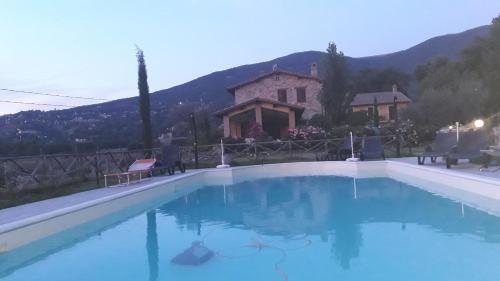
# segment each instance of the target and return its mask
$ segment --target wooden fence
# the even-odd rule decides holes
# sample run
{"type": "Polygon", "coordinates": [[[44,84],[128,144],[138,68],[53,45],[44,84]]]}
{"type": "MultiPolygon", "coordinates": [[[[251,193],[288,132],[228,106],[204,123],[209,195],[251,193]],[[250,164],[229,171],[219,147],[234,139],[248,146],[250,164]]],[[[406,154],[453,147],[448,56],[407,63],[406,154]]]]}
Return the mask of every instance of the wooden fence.
{"type": "MultiPolygon", "coordinates": [[[[122,171],[126,171],[129,165],[136,159],[145,158],[146,151],[142,150],[127,151],[126,149],[85,154],[60,154],[19,157],[8,157],[0,158],[0,189],[11,191],[16,191],[71,184],[76,184],[92,180],[99,184],[104,174],[122,171]]],[[[279,141],[229,144],[224,145],[226,155],[230,158],[233,165],[244,165],[296,161],[314,161],[317,156],[342,147],[345,139],[325,139],[322,140],[279,141]]],[[[215,145],[204,145],[198,146],[198,158],[200,167],[213,167],[220,163],[221,152],[219,143],[215,145]]],[[[187,164],[189,168],[193,168],[195,163],[193,146],[186,146],[181,148],[183,162],[187,164]]],[[[396,138],[392,136],[382,136],[387,156],[396,156],[396,138]]],[[[161,159],[160,147],[152,150],[153,157],[161,159]]]]}
{"type": "Polygon", "coordinates": [[[0,188],[6,189],[12,191],[77,183],[93,180],[99,181],[105,173],[122,171],[126,171],[128,166],[136,159],[144,158],[145,150],[129,151],[121,150],[119,151],[111,151],[87,154],[59,154],[17,157],[12,157],[0,158],[0,188]]]}

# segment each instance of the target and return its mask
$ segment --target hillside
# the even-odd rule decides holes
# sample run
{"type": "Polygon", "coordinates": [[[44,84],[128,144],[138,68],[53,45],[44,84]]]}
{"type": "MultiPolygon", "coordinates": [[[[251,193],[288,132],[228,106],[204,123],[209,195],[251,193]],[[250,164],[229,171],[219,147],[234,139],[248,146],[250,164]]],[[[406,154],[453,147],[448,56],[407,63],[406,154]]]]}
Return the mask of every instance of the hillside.
{"type": "MultiPolygon", "coordinates": [[[[84,106],[71,109],[45,112],[37,111],[22,112],[15,114],[0,116],[0,143],[10,143],[18,141],[16,134],[17,129],[32,130],[37,135],[33,138],[38,140],[42,139],[44,143],[71,143],[77,138],[98,139],[100,143],[125,146],[138,140],[140,136],[140,121],[138,113],[137,98],[133,97],[95,105],[84,106]]],[[[319,73],[322,73],[321,62],[324,52],[314,51],[307,51],[292,54],[264,62],[239,66],[209,74],[180,85],[153,93],[151,98],[153,122],[156,132],[170,125],[166,119],[170,106],[180,101],[202,101],[213,104],[217,109],[233,104],[232,97],[224,90],[228,86],[249,79],[263,72],[271,71],[273,65],[277,64],[280,69],[302,73],[308,73],[311,62],[319,62],[319,73]]],[[[438,56],[445,56],[453,59],[458,57],[461,50],[470,44],[476,37],[486,35],[490,26],[483,26],[460,33],[435,37],[403,51],[383,55],[355,58],[347,57],[352,73],[367,68],[379,68],[392,67],[411,74],[416,66],[438,56]]]]}
{"type": "MultiPolygon", "coordinates": [[[[279,68],[294,72],[305,73],[309,73],[309,67],[312,62],[321,62],[324,53],[317,51],[307,51],[292,54],[269,61],[260,63],[240,66],[222,71],[216,72],[196,79],[178,86],[156,92],[158,95],[172,95],[170,98],[178,101],[183,100],[199,100],[200,96],[206,100],[215,101],[222,104],[226,104],[232,102],[227,100],[231,98],[225,91],[225,87],[247,80],[257,75],[264,70],[266,72],[271,70],[273,65],[277,64],[279,68]]],[[[487,34],[489,26],[483,26],[460,33],[435,37],[408,49],[390,54],[366,57],[354,58],[348,57],[352,73],[367,68],[381,68],[392,67],[407,73],[412,74],[417,65],[422,64],[435,57],[444,56],[454,59],[458,57],[460,51],[470,44],[477,37],[487,34]]],[[[321,63],[319,72],[321,75],[321,63]]]]}
{"type": "Polygon", "coordinates": [[[461,51],[478,37],[486,36],[489,30],[489,26],[482,26],[459,33],[446,35],[432,38],[408,49],[390,54],[358,58],[353,59],[354,68],[357,70],[364,68],[394,67],[408,73],[412,73],[416,66],[425,62],[435,57],[441,56],[445,56],[451,59],[456,59],[461,51]]]}

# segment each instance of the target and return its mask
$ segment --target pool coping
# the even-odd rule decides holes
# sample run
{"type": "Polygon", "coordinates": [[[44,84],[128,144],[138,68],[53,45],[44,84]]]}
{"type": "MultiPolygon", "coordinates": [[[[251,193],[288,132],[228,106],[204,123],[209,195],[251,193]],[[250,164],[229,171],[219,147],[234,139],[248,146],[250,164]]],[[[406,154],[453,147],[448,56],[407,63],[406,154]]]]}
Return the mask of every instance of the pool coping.
{"type": "MultiPolygon", "coordinates": [[[[470,206],[481,209],[496,215],[500,214],[500,209],[496,209],[493,203],[484,201],[484,199],[500,201],[500,181],[484,176],[474,175],[452,170],[443,170],[426,166],[422,166],[390,160],[382,161],[352,162],[329,161],[325,162],[299,162],[244,166],[216,169],[209,169],[197,170],[184,174],[161,178],[152,182],[137,183],[127,189],[95,199],[80,202],[76,204],[59,208],[6,223],[0,225],[0,237],[9,240],[9,235],[17,231],[21,232],[31,227],[37,227],[60,217],[73,214],[83,210],[89,210],[105,204],[161,187],[201,176],[204,184],[210,179],[215,178],[217,183],[230,183],[236,180],[245,180],[245,176],[260,172],[265,177],[275,177],[301,175],[329,175],[348,176],[356,178],[371,177],[388,177],[398,180],[398,176],[402,177],[409,176],[408,172],[417,179],[429,181],[441,182],[437,179],[431,179],[423,174],[440,175],[444,181],[448,181],[454,184],[447,193],[444,189],[430,190],[452,199],[463,201],[470,206]],[[467,186],[471,181],[478,184],[473,189],[467,186]],[[468,194],[453,194],[462,191],[468,194]],[[472,199],[469,193],[478,197],[472,199]],[[415,173],[415,171],[420,171],[422,175],[415,173]]],[[[15,242],[4,241],[0,243],[0,253],[5,252],[37,240],[33,237],[28,241],[15,242]]],[[[15,213],[21,206],[0,210],[0,214],[7,217],[10,212],[15,213]]],[[[35,206],[38,202],[22,205],[23,209],[35,206]]],[[[77,193],[63,197],[72,198],[82,193],[77,193]]],[[[44,238],[43,234],[39,234],[38,239],[44,238]]],[[[410,183],[419,187],[418,182],[410,183]]],[[[44,201],[49,203],[53,198],[44,201]]]]}
{"type": "MultiPolygon", "coordinates": [[[[174,178],[166,178],[151,183],[144,181],[142,183],[134,183],[126,187],[132,187],[100,198],[84,201],[71,206],[63,207],[40,214],[28,217],[4,224],[0,224],[0,234],[50,219],[56,217],[94,206],[114,200],[150,189],[162,184],[173,182],[202,173],[205,171],[197,171],[187,174],[178,176],[174,178]]],[[[68,195],[44,200],[42,201],[49,201],[57,199],[73,197],[81,193],[76,193],[68,195]]],[[[7,213],[10,211],[15,212],[16,208],[21,206],[14,206],[16,207],[7,208],[1,211],[7,213]]],[[[36,204],[37,202],[20,205],[24,207],[36,204]]],[[[113,186],[110,188],[119,188],[124,185],[113,186]]]]}
{"type": "Polygon", "coordinates": [[[431,166],[419,165],[415,165],[407,163],[391,160],[385,160],[386,163],[393,163],[395,164],[413,168],[414,169],[418,169],[427,171],[431,171],[435,173],[446,175],[454,175],[454,176],[466,179],[473,180],[483,183],[488,183],[498,185],[500,186],[500,179],[494,179],[490,177],[466,173],[458,171],[451,169],[444,170],[435,168],[431,166]]]}

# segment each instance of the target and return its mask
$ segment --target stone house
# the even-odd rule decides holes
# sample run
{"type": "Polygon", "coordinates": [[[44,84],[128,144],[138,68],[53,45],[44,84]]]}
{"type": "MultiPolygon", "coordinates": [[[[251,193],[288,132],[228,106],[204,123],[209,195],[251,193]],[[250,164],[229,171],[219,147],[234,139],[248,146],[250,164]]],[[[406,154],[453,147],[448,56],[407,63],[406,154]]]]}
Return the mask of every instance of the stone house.
{"type": "Polygon", "coordinates": [[[396,113],[395,108],[399,112],[406,107],[412,102],[408,97],[398,90],[396,85],[394,85],[392,91],[378,92],[362,93],[356,94],[353,100],[350,104],[352,112],[364,112],[368,115],[368,119],[372,119],[373,117],[375,99],[376,99],[378,112],[379,112],[379,120],[382,122],[386,122],[395,120],[396,113]]]}
{"type": "Polygon", "coordinates": [[[285,138],[289,129],[295,128],[297,120],[302,119],[309,119],[315,114],[322,112],[322,107],[319,101],[319,95],[321,90],[322,84],[318,77],[317,64],[313,63],[311,66],[311,71],[310,75],[301,74],[280,70],[275,66],[271,72],[259,76],[252,79],[227,88],[227,89],[234,97],[235,105],[224,109],[216,113],[217,116],[222,117],[224,125],[224,136],[237,138],[240,137],[246,137],[251,126],[255,123],[260,124],[265,132],[275,138],[285,138]]]}

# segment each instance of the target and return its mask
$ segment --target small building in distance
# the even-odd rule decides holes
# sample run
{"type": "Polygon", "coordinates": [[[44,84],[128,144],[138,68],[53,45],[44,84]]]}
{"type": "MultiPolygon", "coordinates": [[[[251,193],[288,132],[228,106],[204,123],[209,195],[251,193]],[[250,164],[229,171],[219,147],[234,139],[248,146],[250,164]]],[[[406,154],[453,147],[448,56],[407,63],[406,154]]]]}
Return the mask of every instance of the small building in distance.
{"type": "Polygon", "coordinates": [[[411,102],[411,101],[408,97],[398,90],[396,85],[394,85],[392,91],[363,93],[356,94],[353,100],[350,105],[352,112],[366,112],[369,119],[373,119],[374,105],[375,97],[377,101],[377,106],[379,114],[379,120],[382,122],[386,122],[395,120],[395,112],[394,103],[396,102],[398,112],[407,107],[411,102]]]}
{"type": "Polygon", "coordinates": [[[276,139],[286,137],[289,129],[294,129],[299,118],[308,119],[315,114],[322,112],[322,108],[318,97],[322,88],[322,84],[318,76],[317,63],[312,63],[310,75],[301,74],[280,70],[275,65],[272,71],[226,89],[234,96],[235,104],[216,113],[217,116],[222,117],[224,125],[224,137],[231,137],[236,138],[247,137],[249,130],[253,124],[258,123],[266,133],[276,139]]]}

